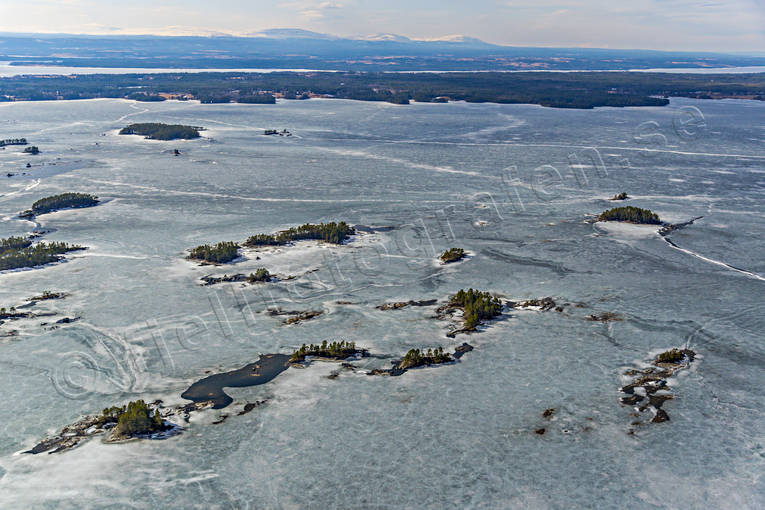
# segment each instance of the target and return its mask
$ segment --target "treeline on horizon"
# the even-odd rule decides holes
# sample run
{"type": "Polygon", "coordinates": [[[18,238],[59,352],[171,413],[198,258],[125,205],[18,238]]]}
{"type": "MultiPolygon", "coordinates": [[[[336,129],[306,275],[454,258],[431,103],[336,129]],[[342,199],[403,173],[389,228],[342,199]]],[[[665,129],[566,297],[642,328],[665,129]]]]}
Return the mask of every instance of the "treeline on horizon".
{"type": "Polygon", "coordinates": [[[227,102],[273,103],[273,94],[282,94],[288,98],[304,98],[309,94],[339,98],[405,104],[412,100],[425,102],[455,100],[477,103],[488,102],[513,104],[520,103],[565,108],[589,108],[601,106],[659,106],[667,104],[667,97],[717,98],[722,97],[749,97],[765,101],[765,74],[717,74],[713,75],[630,72],[578,72],[574,73],[534,72],[505,73],[499,72],[472,73],[468,72],[446,73],[305,73],[287,72],[265,73],[210,73],[49,76],[24,76],[0,78],[0,101],[108,98],[139,98],[143,100],[161,100],[160,94],[196,98],[208,103],[227,102]]]}

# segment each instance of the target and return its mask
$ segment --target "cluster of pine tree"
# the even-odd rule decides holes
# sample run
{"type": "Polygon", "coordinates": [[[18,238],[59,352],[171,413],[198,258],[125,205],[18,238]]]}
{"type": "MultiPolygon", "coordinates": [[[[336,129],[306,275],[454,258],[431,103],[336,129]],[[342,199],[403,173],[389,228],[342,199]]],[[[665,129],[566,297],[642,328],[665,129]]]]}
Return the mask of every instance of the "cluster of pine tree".
{"type": "Polygon", "coordinates": [[[9,145],[25,145],[28,143],[26,138],[17,138],[15,139],[10,139],[0,140],[0,147],[3,147],[9,145]]]}
{"type": "Polygon", "coordinates": [[[443,347],[439,347],[435,350],[430,348],[426,351],[418,349],[412,349],[408,351],[402,361],[399,363],[398,368],[402,369],[406,369],[429,365],[445,363],[453,361],[453,357],[448,353],[444,352],[443,347]]]}
{"type": "Polygon", "coordinates": [[[656,363],[668,363],[677,364],[682,362],[687,359],[691,361],[694,359],[695,354],[692,350],[686,349],[680,349],[674,348],[659,354],[656,359],[656,363]]]}
{"type": "Polygon", "coordinates": [[[99,202],[98,197],[91,194],[69,192],[40,199],[33,203],[31,210],[34,215],[39,215],[67,208],[82,208],[96,206],[99,202]]]}
{"type": "Polygon", "coordinates": [[[471,288],[467,291],[461,290],[450,299],[450,305],[464,309],[463,310],[464,329],[469,330],[473,330],[485,319],[490,319],[501,314],[502,308],[501,300],[487,292],[482,292],[471,288]]]}
{"type": "Polygon", "coordinates": [[[121,407],[116,406],[104,409],[100,418],[100,424],[117,423],[115,431],[117,435],[126,436],[131,436],[141,434],[149,434],[167,429],[157,409],[152,413],[148,405],[142,400],[138,400],[121,407]]]}
{"type": "Polygon", "coordinates": [[[32,240],[19,237],[12,237],[10,238],[0,239],[0,270],[5,270],[35,267],[54,262],[58,262],[62,259],[61,255],[65,253],[84,249],[83,247],[62,242],[56,242],[32,244],[32,240]]]}
{"type": "Polygon", "coordinates": [[[458,261],[465,257],[466,254],[463,248],[451,248],[442,253],[440,259],[445,263],[449,263],[458,261]]]}
{"type": "Polygon", "coordinates": [[[221,263],[226,263],[236,259],[239,255],[238,251],[239,247],[237,243],[231,242],[221,242],[214,245],[205,244],[191,249],[188,258],[190,260],[199,260],[204,262],[216,264],[221,263]]]}
{"type": "Polygon", "coordinates": [[[305,224],[299,227],[295,227],[272,234],[260,234],[254,235],[247,239],[245,245],[250,247],[265,246],[283,245],[300,240],[320,240],[331,243],[337,244],[341,244],[351,235],[355,233],[355,229],[344,222],[332,223],[310,224],[305,224]]]}
{"type": "Polygon", "coordinates": [[[300,362],[304,361],[306,356],[313,356],[329,358],[343,359],[354,355],[359,352],[356,347],[355,342],[350,342],[342,341],[329,343],[325,340],[319,345],[309,345],[303,344],[300,349],[294,352],[289,360],[292,362],[300,362]]]}
{"type": "Polygon", "coordinates": [[[619,221],[640,224],[660,224],[662,223],[657,214],[647,209],[644,209],[632,206],[627,206],[623,207],[619,207],[608,210],[602,213],[598,218],[599,221],[619,221]]]}
{"type": "Polygon", "coordinates": [[[255,273],[251,273],[247,279],[248,283],[269,282],[271,279],[271,274],[267,269],[263,268],[258,268],[255,273]]]}

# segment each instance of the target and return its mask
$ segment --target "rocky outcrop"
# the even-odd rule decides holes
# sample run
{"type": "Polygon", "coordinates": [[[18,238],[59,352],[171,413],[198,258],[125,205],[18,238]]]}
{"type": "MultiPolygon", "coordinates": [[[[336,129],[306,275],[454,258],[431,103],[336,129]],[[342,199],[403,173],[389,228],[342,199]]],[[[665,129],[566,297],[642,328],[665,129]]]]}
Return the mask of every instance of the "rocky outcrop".
{"type": "Polygon", "coordinates": [[[544,297],[546,298],[533,299],[521,302],[508,302],[508,306],[512,308],[521,309],[536,308],[542,311],[547,311],[560,308],[558,311],[563,311],[562,307],[559,307],[553,298],[549,297],[544,297]]]}
{"type": "Polygon", "coordinates": [[[599,314],[593,314],[586,317],[587,321],[600,322],[606,322],[621,321],[624,319],[619,315],[612,312],[606,312],[599,314]]]}
{"type": "Polygon", "coordinates": [[[51,300],[56,300],[63,299],[69,295],[63,292],[58,292],[44,291],[43,293],[37,296],[27,299],[28,302],[37,302],[51,300]]]}
{"type": "Polygon", "coordinates": [[[210,286],[222,283],[248,282],[248,276],[243,274],[236,274],[234,275],[225,275],[217,277],[210,275],[199,278],[203,283],[204,286],[210,286]]]}
{"type": "Polygon", "coordinates": [[[267,403],[267,400],[260,400],[253,403],[246,403],[242,411],[241,411],[236,415],[241,416],[247,414],[254,410],[254,409],[263,405],[267,403]]]}
{"type": "MultiPolygon", "coordinates": [[[[621,394],[620,401],[623,405],[635,408],[634,418],[639,418],[647,411],[651,413],[650,423],[662,423],[670,420],[668,413],[662,408],[666,402],[675,398],[668,383],[679,371],[689,368],[695,359],[696,353],[689,349],[672,349],[659,354],[651,363],[650,367],[626,370],[625,375],[634,379],[620,389],[621,394]]],[[[640,426],[646,423],[640,420],[634,420],[632,426],[640,426]]],[[[634,428],[629,431],[634,434],[634,428]]]]}
{"type": "Polygon", "coordinates": [[[324,312],[320,310],[312,311],[284,311],[280,309],[270,309],[266,312],[271,316],[288,316],[288,318],[283,321],[283,324],[290,325],[314,319],[324,314],[324,312]]]}
{"type": "Polygon", "coordinates": [[[663,237],[665,237],[677,230],[681,229],[687,226],[691,225],[696,221],[703,218],[703,216],[699,216],[685,222],[677,224],[666,224],[659,230],[659,234],[663,237]]]}
{"type": "Polygon", "coordinates": [[[408,307],[421,307],[432,306],[438,303],[436,299],[432,299],[430,300],[424,300],[418,301],[412,300],[405,302],[398,302],[386,303],[382,305],[377,306],[376,308],[383,311],[392,310],[396,310],[408,307]]]}

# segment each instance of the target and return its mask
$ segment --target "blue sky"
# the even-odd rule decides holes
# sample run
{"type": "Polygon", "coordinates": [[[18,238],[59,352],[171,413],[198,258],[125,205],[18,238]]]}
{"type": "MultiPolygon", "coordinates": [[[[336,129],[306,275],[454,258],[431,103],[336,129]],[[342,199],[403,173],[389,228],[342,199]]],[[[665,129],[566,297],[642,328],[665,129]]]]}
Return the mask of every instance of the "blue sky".
{"type": "Polygon", "coordinates": [[[161,1],[135,0],[2,0],[1,32],[101,33],[126,34],[148,33],[185,35],[222,33],[244,35],[271,28],[299,28],[345,36],[363,36],[379,33],[392,33],[423,39],[461,34],[500,44],[515,45],[669,49],[682,50],[755,51],[765,54],[765,0],[694,1],[690,0],[536,0],[423,0],[284,0],[280,2],[256,0],[173,0],[161,1]]]}

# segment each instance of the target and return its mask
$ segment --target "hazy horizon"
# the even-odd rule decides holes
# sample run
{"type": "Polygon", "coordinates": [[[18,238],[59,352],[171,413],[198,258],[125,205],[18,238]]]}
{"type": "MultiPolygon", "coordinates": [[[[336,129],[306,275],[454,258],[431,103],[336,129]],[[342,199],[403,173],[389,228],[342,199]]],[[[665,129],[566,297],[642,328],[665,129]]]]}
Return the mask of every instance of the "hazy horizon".
{"type": "Polygon", "coordinates": [[[213,4],[171,1],[158,5],[139,0],[115,10],[110,3],[87,0],[69,0],[65,3],[37,0],[26,2],[11,0],[6,2],[0,32],[36,34],[119,35],[222,35],[245,36],[276,28],[302,29],[347,38],[365,37],[376,34],[396,34],[415,40],[433,40],[459,35],[505,46],[566,47],[684,51],[764,53],[765,43],[765,0],[735,0],[731,2],[676,0],[641,0],[628,6],[613,5],[603,0],[572,1],[560,0],[538,2],[481,0],[472,3],[423,1],[416,4],[393,0],[383,6],[366,0],[320,1],[297,0],[276,4],[260,1],[227,0],[213,4]]]}

